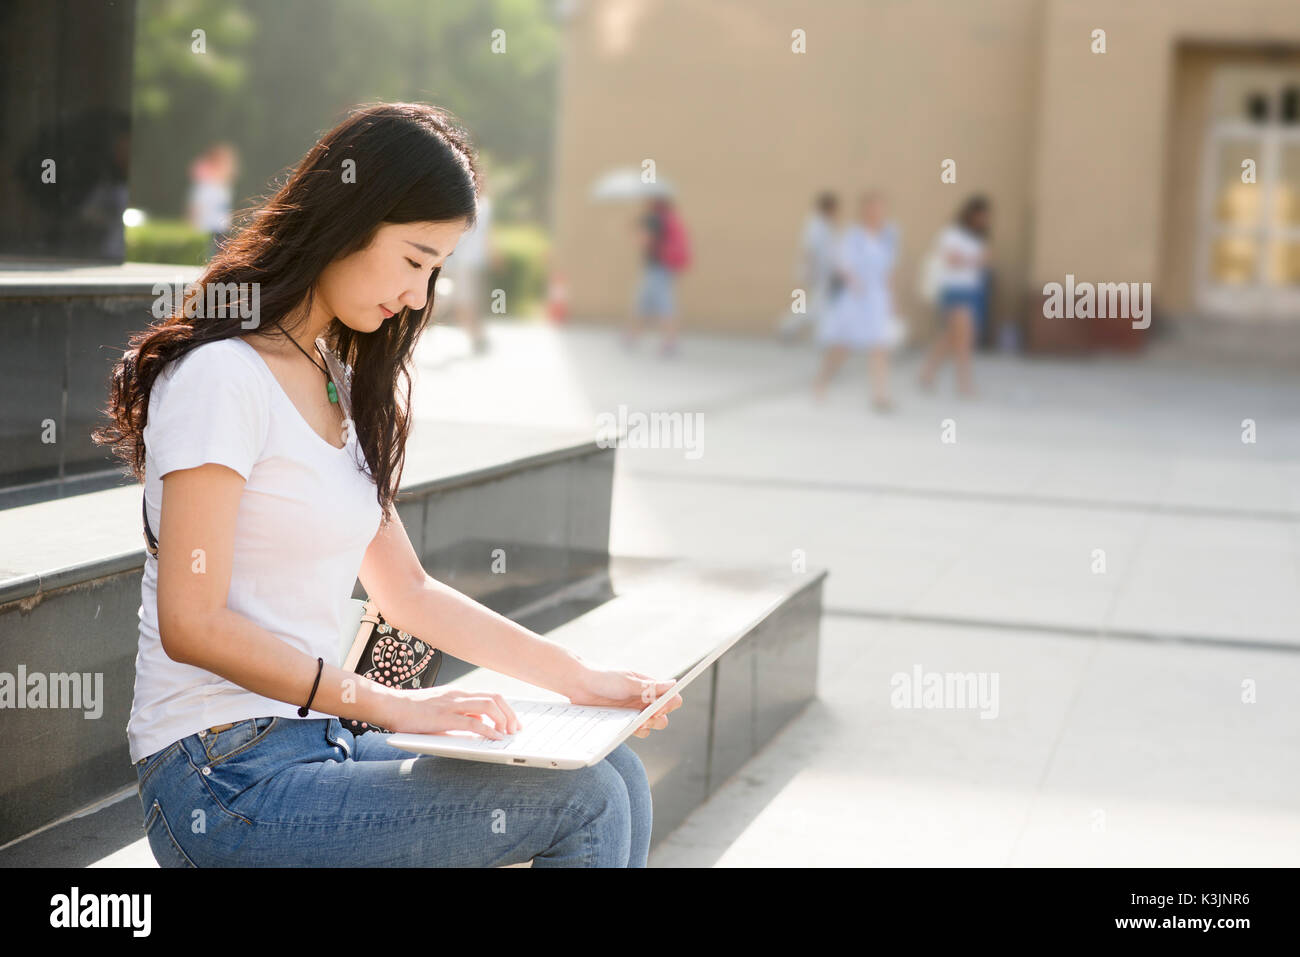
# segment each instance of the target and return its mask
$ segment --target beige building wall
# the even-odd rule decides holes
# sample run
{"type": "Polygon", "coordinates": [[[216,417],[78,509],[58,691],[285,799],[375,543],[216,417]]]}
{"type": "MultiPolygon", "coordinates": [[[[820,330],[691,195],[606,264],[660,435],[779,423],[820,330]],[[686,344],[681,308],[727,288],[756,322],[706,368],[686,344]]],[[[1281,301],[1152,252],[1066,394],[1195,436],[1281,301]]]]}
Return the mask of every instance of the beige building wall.
{"type": "Polygon", "coordinates": [[[1183,248],[1189,231],[1181,203],[1199,171],[1197,101],[1210,64],[1178,53],[1206,45],[1300,44],[1300,3],[1295,0],[988,0],[826,0],[811,6],[789,0],[579,0],[566,27],[556,165],[555,265],[568,278],[571,314],[582,321],[619,322],[628,315],[640,265],[631,225],[640,207],[590,203],[587,192],[604,172],[654,159],[659,174],[673,181],[694,243],[695,264],[678,285],[678,303],[688,328],[767,334],[789,309],[798,236],[815,192],[830,187],[849,200],[868,187],[884,189],[904,234],[899,283],[903,312],[919,332],[930,320],[913,298],[918,261],[965,195],[985,191],[994,203],[994,264],[999,276],[998,314],[1036,307],[1042,284],[1072,273],[1081,280],[1154,282],[1158,302],[1183,305],[1190,282],[1183,248]],[[949,157],[957,162],[957,184],[940,183],[940,163],[949,157]],[[1107,53],[1091,53],[1091,31],[1106,29],[1107,53]],[[807,53],[790,52],[795,29],[805,31],[807,53]]]}
{"type": "Polygon", "coordinates": [[[1300,3],[1283,0],[1186,0],[1143,3],[1130,0],[1049,0],[1045,20],[1043,82],[1034,194],[1036,238],[1031,273],[1035,284],[1062,280],[1067,272],[1092,281],[1152,281],[1157,302],[1167,309],[1190,308],[1191,264],[1189,249],[1195,237],[1195,192],[1198,187],[1209,72],[1230,44],[1249,57],[1264,46],[1300,45],[1300,3]],[[1090,32],[1098,27],[1107,31],[1107,53],[1090,52],[1090,32]],[[1212,44],[1219,50],[1188,57],[1183,70],[1176,70],[1181,51],[1212,44]]]}
{"type": "Polygon", "coordinates": [[[815,192],[830,187],[847,199],[872,186],[885,190],[903,232],[904,258],[899,277],[905,310],[914,321],[921,315],[911,302],[916,262],[967,193],[985,190],[996,204],[998,265],[1012,271],[1027,258],[1028,197],[1039,52],[1038,0],[998,0],[977,4],[933,0],[903,3],[830,0],[812,6],[783,0],[609,1],[580,3],[567,27],[557,150],[556,266],[569,278],[572,314],[579,319],[618,322],[628,314],[640,263],[629,227],[636,207],[592,205],[586,193],[604,171],[654,158],[658,172],[678,185],[680,207],[694,240],[695,265],[678,285],[680,310],[690,327],[767,333],[790,307],[798,236],[815,192]],[[957,160],[957,184],[940,183],[940,164],[946,157],[957,160]],[[807,53],[790,52],[794,29],[806,31],[807,53]]]}

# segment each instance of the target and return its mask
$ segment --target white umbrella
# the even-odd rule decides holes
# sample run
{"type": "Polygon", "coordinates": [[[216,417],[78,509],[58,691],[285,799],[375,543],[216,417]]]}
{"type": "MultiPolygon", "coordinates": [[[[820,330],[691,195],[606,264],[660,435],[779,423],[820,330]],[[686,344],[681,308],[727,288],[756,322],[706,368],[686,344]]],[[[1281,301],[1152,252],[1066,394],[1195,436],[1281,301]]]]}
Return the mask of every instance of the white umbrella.
{"type": "Polygon", "coordinates": [[[640,171],[635,168],[623,168],[606,173],[591,189],[589,198],[593,201],[604,202],[642,199],[654,196],[672,196],[674,192],[672,185],[661,177],[655,182],[644,182],[640,171]]]}

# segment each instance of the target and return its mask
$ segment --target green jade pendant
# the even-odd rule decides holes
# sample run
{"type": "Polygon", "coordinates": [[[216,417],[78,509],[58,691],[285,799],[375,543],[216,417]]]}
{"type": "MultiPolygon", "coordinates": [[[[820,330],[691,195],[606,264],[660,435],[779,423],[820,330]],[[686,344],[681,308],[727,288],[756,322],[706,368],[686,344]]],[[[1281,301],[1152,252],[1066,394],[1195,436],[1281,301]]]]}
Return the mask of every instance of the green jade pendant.
{"type": "Polygon", "coordinates": [[[327,383],[327,392],[329,400],[332,404],[338,404],[339,401],[336,387],[333,381],[329,380],[327,383]]]}

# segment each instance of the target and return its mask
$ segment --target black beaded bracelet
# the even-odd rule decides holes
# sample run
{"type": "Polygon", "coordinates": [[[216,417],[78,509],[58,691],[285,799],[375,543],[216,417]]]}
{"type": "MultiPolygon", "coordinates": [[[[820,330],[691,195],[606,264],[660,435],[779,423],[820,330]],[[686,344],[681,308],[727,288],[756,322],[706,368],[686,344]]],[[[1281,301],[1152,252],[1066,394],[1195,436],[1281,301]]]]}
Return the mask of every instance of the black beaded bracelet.
{"type": "Polygon", "coordinates": [[[306,704],[298,709],[298,713],[300,717],[305,717],[309,714],[310,706],[316,694],[323,668],[323,659],[318,656],[318,669],[315,681],[310,695],[306,704]]]}

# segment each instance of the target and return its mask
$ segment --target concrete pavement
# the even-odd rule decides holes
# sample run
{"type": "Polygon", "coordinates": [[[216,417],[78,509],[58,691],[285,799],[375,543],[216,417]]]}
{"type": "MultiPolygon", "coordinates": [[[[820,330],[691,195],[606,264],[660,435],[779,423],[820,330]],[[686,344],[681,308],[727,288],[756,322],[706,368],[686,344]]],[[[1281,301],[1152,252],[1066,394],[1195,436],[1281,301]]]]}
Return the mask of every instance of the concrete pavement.
{"type": "Polygon", "coordinates": [[[862,363],[847,365],[823,406],[807,390],[818,358],[808,345],[690,336],[679,359],[659,360],[648,340],[628,355],[609,329],[497,324],[490,354],[473,358],[457,329],[431,329],[421,355],[417,415],[585,427],[618,410],[699,414],[703,439],[698,459],[677,448],[623,448],[619,454],[611,542],[613,552],[828,567],[820,699],[655,851],[651,865],[1294,865],[1300,862],[1300,710],[1294,695],[1300,664],[1300,384],[1282,372],[1196,364],[1161,357],[1057,361],[986,357],[977,364],[978,399],[958,401],[946,379],[933,396],[915,390],[915,360],[904,359],[897,377],[899,410],[885,417],[869,411],[862,363]],[[896,708],[895,690],[916,674],[996,678],[996,718],[942,696],[930,707],[896,708]]]}

